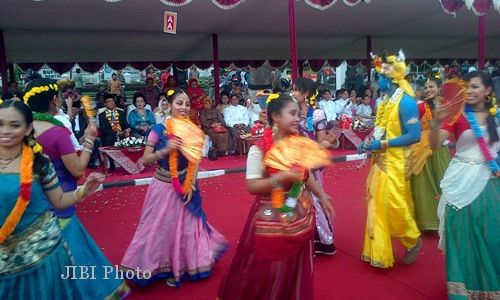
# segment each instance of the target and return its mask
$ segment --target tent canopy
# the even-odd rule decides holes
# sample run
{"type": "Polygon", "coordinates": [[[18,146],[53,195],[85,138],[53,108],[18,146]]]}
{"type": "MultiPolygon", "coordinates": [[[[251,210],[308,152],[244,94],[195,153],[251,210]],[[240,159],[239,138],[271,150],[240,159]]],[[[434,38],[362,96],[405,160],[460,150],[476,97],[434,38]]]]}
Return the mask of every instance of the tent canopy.
{"type": "MultiPolygon", "coordinates": [[[[158,0],[139,1],[127,0],[111,3],[100,0],[59,0],[35,1],[1,0],[0,26],[3,30],[8,63],[84,62],[183,61],[212,61],[212,34],[217,34],[219,42],[219,59],[224,60],[280,60],[289,58],[288,0],[247,0],[231,10],[220,9],[209,0],[198,0],[181,7],[166,6],[158,0]],[[177,35],[163,34],[163,11],[173,11],[178,13],[177,35]]],[[[466,9],[459,10],[455,17],[445,14],[438,0],[375,0],[350,7],[339,1],[324,11],[312,8],[303,1],[295,1],[299,59],[366,59],[366,37],[371,35],[373,51],[380,52],[386,49],[392,51],[403,48],[409,58],[477,58],[478,17],[466,9]]],[[[487,14],[486,58],[498,58],[500,47],[500,15],[491,8],[487,14]]]]}

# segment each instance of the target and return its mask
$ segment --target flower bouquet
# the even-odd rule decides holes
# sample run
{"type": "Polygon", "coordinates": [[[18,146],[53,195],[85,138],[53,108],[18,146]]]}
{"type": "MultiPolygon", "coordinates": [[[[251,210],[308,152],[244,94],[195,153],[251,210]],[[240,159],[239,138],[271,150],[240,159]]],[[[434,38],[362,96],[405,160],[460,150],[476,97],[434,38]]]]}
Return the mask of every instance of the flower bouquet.
{"type": "Polygon", "coordinates": [[[132,151],[140,151],[141,147],[145,145],[145,142],[143,138],[129,137],[126,138],[116,142],[114,146],[118,148],[130,148],[127,150],[132,151]]]}

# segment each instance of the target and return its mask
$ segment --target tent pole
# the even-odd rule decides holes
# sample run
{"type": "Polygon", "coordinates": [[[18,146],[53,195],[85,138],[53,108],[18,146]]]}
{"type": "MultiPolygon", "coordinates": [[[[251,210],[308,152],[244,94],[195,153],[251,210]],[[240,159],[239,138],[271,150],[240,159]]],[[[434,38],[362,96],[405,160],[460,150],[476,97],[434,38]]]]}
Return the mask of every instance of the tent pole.
{"type": "Polygon", "coordinates": [[[14,81],[16,80],[15,76],[14,65],[12,64],[8,64],[8,68],[9,78],[10,81],[14,81]]]}
{"type": "Polygon", "coordinates": [[[6,52],[4,40],[4,34],[3,30],[0,30],[0,74],[2,78],[2,81],[3,93],[6,93],[8,90],[7,68],[6,52]]]}
{"type": "Polygon", "coordinates": [[[371,71],[370,73],[371,67],[371,61],[372,43],[372,39],[370,35],[369,34],[366,38],[366,66],[368,74],[368,82],[372,81],[371,80],[371,71]]]}
{"type": "Polygon", "coordinates": [[[213,64],[214,70],[213,68],[214,84],[214,91],[215,103],[219,104],[220,102],[220,82],[219,71],[220,67],[219,56],[218,39],[218,35],[213,33],[212,37],[213,47],[213,64]]]}
{"type": "Polygon", "coordinates": [[[298,72],[299,72],[298,68],[297,49],[297,42],[295,22],[295,6],[294,1],[296,0],[288,0],[289,23],[290,47],[290,51],[292,70],[292,75],[291,73],[292,80],[296,79],[298,76],[298,72]]]}
{"type": "Polygon", "coordinates": [[[483,70],[485,65],[485,58],[486,38],[485,40],[486,32],[486,14],[479,17],[478,42],[478,70],[483,70]]]}

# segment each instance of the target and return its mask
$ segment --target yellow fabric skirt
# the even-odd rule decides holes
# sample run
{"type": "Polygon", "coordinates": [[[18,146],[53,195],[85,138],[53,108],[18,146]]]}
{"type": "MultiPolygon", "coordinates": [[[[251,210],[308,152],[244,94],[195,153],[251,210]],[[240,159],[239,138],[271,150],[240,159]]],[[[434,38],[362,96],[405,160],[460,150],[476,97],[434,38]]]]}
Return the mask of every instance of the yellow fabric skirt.
{"type": "Polygon", "coordinates": [[[410,186],[410,182],[404,178],[399,170],[390,170],[394,167],[389,162],[386,167],[378,163],[373,163],[367,181],[367,203],[368,207],[367,220],[362,257],[363,260],[368,262],[375,267],[388,268],[393,266],[394,258],[391,237],[397,237],[405,248],[410,248],[415,245],[420,234],[413,216],[413,206],[410,186]]]}

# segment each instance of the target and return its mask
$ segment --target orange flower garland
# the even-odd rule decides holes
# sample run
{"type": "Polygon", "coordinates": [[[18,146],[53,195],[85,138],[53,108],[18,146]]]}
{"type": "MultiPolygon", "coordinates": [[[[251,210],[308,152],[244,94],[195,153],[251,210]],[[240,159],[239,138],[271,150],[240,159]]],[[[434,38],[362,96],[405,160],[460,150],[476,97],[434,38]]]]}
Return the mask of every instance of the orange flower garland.
{"type": "MultiPolygon", "coordinates": [[[[174,189],[179,195],[184,196],[192,189],[196,173],[197,164],[193,163],[189,160],[188,164],[186,178],[182,186],[181,186],[178,175],[178,160],[179,150],[172,150],[169,154],[169,169],[172,182],[174,189]]],[[[173,137],[175,132],[172,119],[168,119],[165,123],[168,137],[173,137]]]]}
{"type": "Polygon", "coordinates": [[[13,209],[6,219],[0,230],[0,244],[3,244],[8,237],[12,234],[19,223],[30,201],[33,170],[34,153],[31,147],[27,145],[23,145],[20,164],[21,168],[20,173],[20,192],[16,203],[13,209]]]}
{"type": "Polygon", "coordinates": [[[429,123],[432,118],[431,110],[428,104],[426,103],[424,103],[424,107],[425,111],[421,119],[422,127],[422,129],[427,130],[431,129],[430,128],[430,123],[429,123]]]}

